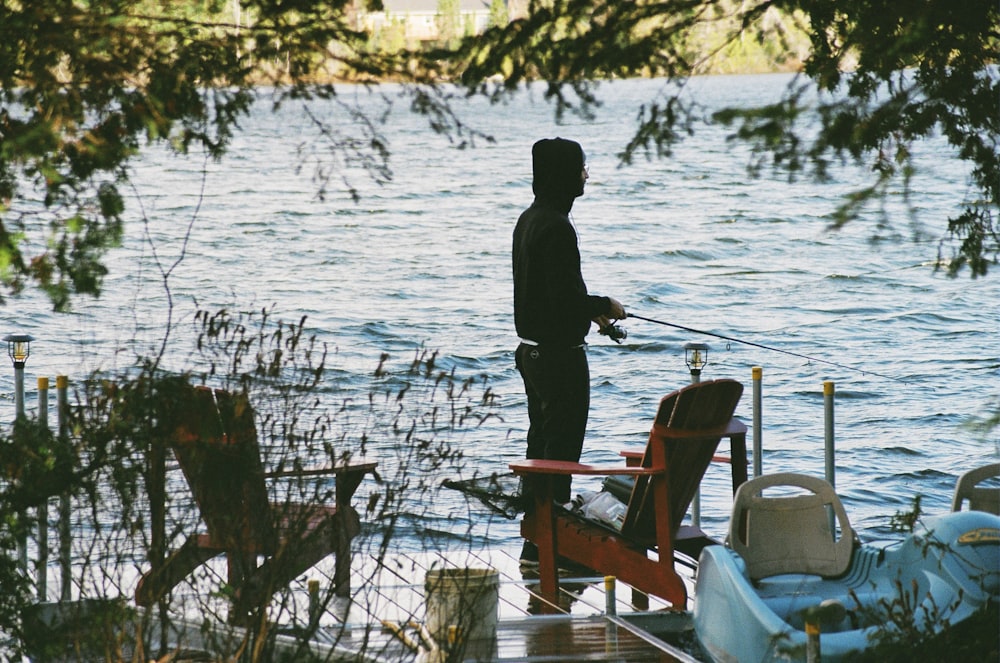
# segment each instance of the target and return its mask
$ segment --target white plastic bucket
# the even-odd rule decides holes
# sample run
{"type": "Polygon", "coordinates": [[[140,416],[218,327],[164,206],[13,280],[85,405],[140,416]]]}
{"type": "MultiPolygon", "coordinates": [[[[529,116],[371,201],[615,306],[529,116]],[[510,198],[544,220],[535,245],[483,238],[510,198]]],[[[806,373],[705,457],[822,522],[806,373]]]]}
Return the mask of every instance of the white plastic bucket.
{"type": "Polygon", "coordinates": [[[448,641],[450,627],[457,627],[455,632],[461,640],[495,638],[497,625],[499,597],[499,575],[496,569],[457,568],[431,570],[427,573],[425,581],[425,625],[436,641],[444,643],[448,641]]]}

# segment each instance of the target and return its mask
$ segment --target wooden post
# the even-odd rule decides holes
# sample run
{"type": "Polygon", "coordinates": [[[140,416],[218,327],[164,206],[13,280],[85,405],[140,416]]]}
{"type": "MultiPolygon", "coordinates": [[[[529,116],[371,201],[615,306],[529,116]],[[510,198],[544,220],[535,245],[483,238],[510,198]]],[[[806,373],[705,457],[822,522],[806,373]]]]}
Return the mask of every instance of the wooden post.
{"type": "MultiPolygon", "coordinates": [[[[58,523],[59,539],[59,556],[61,573],[60,586],[60,599],[65,602],[71,599],[72,568],[71,555],[71,493],[67,490],[59,497],[59,519],[58,523]]],[[[68,378],[64,375],[58,375],[56,379],[57,399],[57,433],[61,445],[68,444],[68,378]]]]}
{"type": "MultiPolygon", "coordinates": [[[[166,441],[157,435],[152,435],[148,442],[146,477],[146,486],[149,500],[150,518],[150,537],[149,560],[150,572],[155,577],[163,566],[166,556],[165,500],[166,466],[165,456],[166,450],[166,441]]],[[[160,625],[159,634],[159,648],[165,650],[168,644],[168,625],[166,596],[157,601],[160,625]]],[[[133,397],[148,399],[153,396],[147,392],[140,396],[133,393],[133,397]]],[[[143,408],[148,409],[148,401],[143,408]]]]}
{"type": "MultiPolygon", "coordinates": [[[[36,591],[39,601],[43,602],[47,600],[48,535],[48,499],[41,502],[37,508],[38,536],[37,544],[38,548],[36,571],[36,591]]],[[[38,389],[38,422],[39,430],[48,430],[48,401],[49,381],[48,377],[38,377],[37,381],[38,389]]]]}
{"type": "Polygon", "coordinates": [[[539,528],[541,535],[537,544],[539,555],[539,569],[540,591],[543,598],[542,607],[542,612],[546,614],[553,614],[558,612],[558,576],[557,560],[558,540],[556,532],[553,504],[553,487],[554,477],[550,475],[543,475],[535,479],[536,483],[541,483],[542,487],[536,488],[535,499],[535,514],[539,522],[545,524],[539,528]]]}

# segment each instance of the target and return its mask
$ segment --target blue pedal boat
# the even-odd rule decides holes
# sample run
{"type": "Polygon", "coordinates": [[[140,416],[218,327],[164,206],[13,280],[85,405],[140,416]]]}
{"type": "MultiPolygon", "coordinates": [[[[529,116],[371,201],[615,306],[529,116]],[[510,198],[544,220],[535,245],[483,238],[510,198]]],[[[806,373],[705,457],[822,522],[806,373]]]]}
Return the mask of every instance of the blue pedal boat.
{"type": "Polygon", "coordinates": [[[701,552],[695,588],[694,627],[701,646],[717,662],[805,661],[818,650],[824,663],[849,659],[876,643],[878,635],[903,631],[930,635],[964,620],[991,601],[1000,601],[1000,516],[982,511],[954,512],[925,519],[911,535],[889,546],[860,545],[837,495],[827,481],[802,474],[786,473],[761,476],[742,485],[735,495],[727,545],[710,545],[701,552]]]}

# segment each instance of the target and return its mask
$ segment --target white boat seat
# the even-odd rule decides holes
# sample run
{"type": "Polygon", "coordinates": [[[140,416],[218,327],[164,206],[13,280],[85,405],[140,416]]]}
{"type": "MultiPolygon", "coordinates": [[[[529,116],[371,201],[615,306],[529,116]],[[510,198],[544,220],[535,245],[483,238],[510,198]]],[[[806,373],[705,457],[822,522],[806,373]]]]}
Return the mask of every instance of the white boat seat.
{"type": "Polygon", "coordinates": [[[741,485],[735,494],[727,544],[745,560],[751,581],[782,574],[806,574],[833,577],[843,574],[849,568],[855,537],[844,507],[830,484],[823,479],[796,473],[777,473],[756,478],[741,485]],[[764,490],[791,486],[795,491],[782,490],[780,496],[764,496],[764,490]],[[837,520],[836,532],[830,531],[831,509],[837,520]]]}
{"type": "Polygon", "coordinates": [[[1000,463],[994,463],[968,471],[959,478],[956,484],[952,507],[952,511],[961,511],[966,500],[970,510],[984,511],[1000,516],[1000,487],[995,486],[991,487],[977,485],[988,479],[1000,477],[1000,463]]]}

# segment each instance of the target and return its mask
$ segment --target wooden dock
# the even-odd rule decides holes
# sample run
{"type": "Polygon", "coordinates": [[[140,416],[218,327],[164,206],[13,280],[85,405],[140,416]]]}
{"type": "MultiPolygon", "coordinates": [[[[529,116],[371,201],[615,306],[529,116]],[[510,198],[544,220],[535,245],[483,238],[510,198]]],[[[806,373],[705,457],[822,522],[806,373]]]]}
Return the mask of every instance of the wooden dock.
{"type": "Polygon", "coordinates": [[[562,577],[559,614],[542,615],[537,581],[523,573],[517,560],[509,551],[494,551],[427,553],[397,556],[382,565],[380,580],[343,607],[347,610],[336,615],[336,609],[321,618],[322,629],[315,641],[318,646],[326,638],[330,644],[319,648],[334,660],[411,661],[418,663],[473,661],[477,662],[666,661],[695,662],[701,660],[690,652],[694,639],[689,612],[673,610],[653,597],[645,597],[649,606],[636,611],[630,586],[614,583],[610,605],[605,577],[562,577]],[[495,568],[500,576],[497,630],[494,639],[470,640],[459,646],[460,652],[447,642],[436,643],[425,630],[423,578],[428,571],[441,568],[495,568]]]}
{"type": "MultiPolygon", "coordinates": [[[[296,582],[279,621],[270,626],[269,653],[261,660],[302,660],[307,650],[316,655],[316,660],[361,663],[462,663],[619,661],[625,663],[664,661],[699,662],[689,612],[674,610],[654,597],[634,596],[630,587],[599,577],[562,577],[558,614],[543,614],[537,579],[523,572],[514,554],[506,550],[395,554],[380,561],[372,557],[357,556],[352,571],[356,579],[351,597],[334,599],[319,609],[310,604],[310,587],[332,586],[335,569],[332,560],[321,563],[296,582]],[[494,637],[434,639],[428,630],[424,579],[432,569],[494,569],[497,573],[497,622],[494,637]]],[[[220,660],[221,653],[237,651],[246,634],[241,628],[225,623],[225,598],[219,597],[216,612],[171,611],[165,628],[151,611],[145,625],[148,634],[166,634],[165,649],[155,645],[143,658],[184,662],[220,660]]],[[[41,605],[57,621],[70,626],[51,626],[52,635],[79,632],[75,624],[87,623],[79,611],[89,610],[87,602],[41,605]]],[[[122,660],[134,659],[138,622],[118,634],[122,660]]],[[[53,663],[107,660],[99,643],[92,659],[82,652],[39,659],[53,663]]],[[[211,606],[205,594],[189,586],[187,591],[200,597],[175,596],[172,605],[211,606]]]]}

